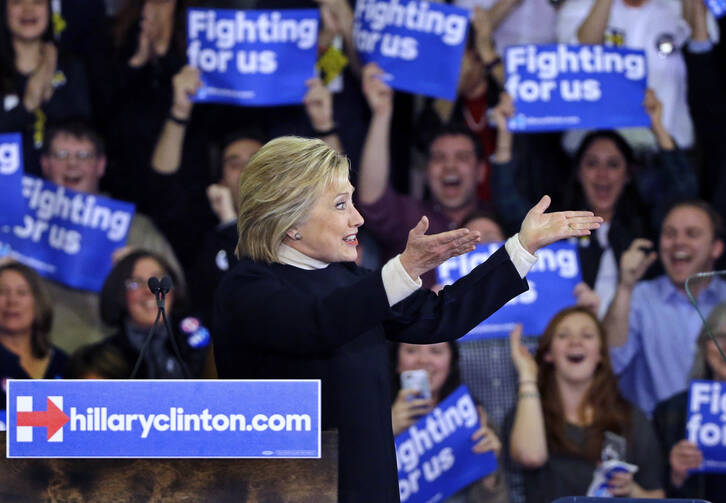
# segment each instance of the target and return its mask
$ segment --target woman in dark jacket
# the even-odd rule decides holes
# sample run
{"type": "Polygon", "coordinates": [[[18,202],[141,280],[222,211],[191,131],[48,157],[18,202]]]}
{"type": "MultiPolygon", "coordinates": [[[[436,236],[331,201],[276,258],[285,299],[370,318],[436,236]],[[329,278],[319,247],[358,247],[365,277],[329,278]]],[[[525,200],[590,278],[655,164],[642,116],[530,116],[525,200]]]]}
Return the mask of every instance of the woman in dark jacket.
{"type": "Polygon", "coordinates": [[[44,139],[45,126],[69,118],[89,118],[91,114],[86,74],[82,63],[64,52],[59,52],[53,42],[50,0],[42,2],[26,0],[0,0],[0,97],[3,106],[0,116],[0,132],[23,132],[25,172],[39,174],[39,158],[44,139]]]}
{"type": "Polygon", "coordinates": [[[131,370],[135,366],[157,315],[157,300],[147,286],[148,278],[169,276],[174,286],[166,296],[166,309],[173,334],[169,334],[161,320],[144,353],[144,357],[135,377],[148,379],[195,377],[200,376],[209,348],[210,336],[206,327],[202,326],[198,318],[186,316],[186,295],[173,270],[163,258],[151,252],[140,250],[131,252],[117,263],[108,276],[101,291],[100,309],[103,322],[117,328],[117,332],[102,343],[118,348],[131,370]]]}
{"type": "Polygon", "coordinates": [[[240,177],[240,206],[238,222],[238,265],[227,273],[216,293],[213,319],[215,358],[220,378],[276,379],[320,379],[322,383],[322,427],[339,430],[339,499],[343,502],[391,502],[399,499],[389,400],[387,339],[418,343],[440,342],[462,336],[527,286],[523,278],[535,257],[529,255],[545,244],[567,236],[588,234],[601,220],[587,212],[543,214],[550,201],[545,197],[525,218],[520,234],[466,276],[437,294],[420,289],[420,276],[450,257],[472,250],[480,235],[464,229],[428,236],[426,216],[410,233],[406,250],[375,273],[356,266],[358,229],[364,222],[353,204],[348,159],[321,141],[284,136],[267,143],[253,155],[240,177]]]}
{"type": "MultiPolygon", "coordinates": [[[[586,207],[604,219],[604,224],[592,236],[578,240],[580,261],[584,281],[599,294],[602,300],[599,315],[604,315],[616,289],[619,259],[635,238],[653,239],[668,205],[677,200],[695,197],[697,190],[696,179],[684,156],[663,126],[661,120],[662,106],[653,92],[648,89],[644,105],[651,120],[651,128],[657,139],[660,149],[658,164],[651,169],[636,169],[632,149],[616,131],[594,131],[584,137],[573,159],[574,169],[563,201],[566,207],[586,207]]],[[[507,120],[515,114],[510,96],[503,93],[500,102],[493,113],[498,129],[497,147],[492,162],[493,201],[498,214],[505,218],[504,225],[510,230],[528,209],[528,203],[520,191],[516,173],[520,171],[519,162],[512,150],[513,134],[507,130],[507,120]]]]}

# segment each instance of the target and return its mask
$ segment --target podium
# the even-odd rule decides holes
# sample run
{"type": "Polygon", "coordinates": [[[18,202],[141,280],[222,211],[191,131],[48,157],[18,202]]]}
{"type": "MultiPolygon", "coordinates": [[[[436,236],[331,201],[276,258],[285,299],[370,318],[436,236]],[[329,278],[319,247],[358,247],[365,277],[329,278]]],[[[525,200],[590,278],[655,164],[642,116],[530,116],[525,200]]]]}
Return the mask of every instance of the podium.
{"type": "Polygon", "coordinates": [[[3,502],[43,502],[48,501],[67,502],[196,502],[200,501],[260,503],[274,501],[301,503],[333,503],[337,501],[338,463],[338,445],[337,432],[322,432],[322,459],[48,459],[6,459],[6,432],[0,432],[0,448],[3,454],[0,469],[0,497],[3,502]]]}

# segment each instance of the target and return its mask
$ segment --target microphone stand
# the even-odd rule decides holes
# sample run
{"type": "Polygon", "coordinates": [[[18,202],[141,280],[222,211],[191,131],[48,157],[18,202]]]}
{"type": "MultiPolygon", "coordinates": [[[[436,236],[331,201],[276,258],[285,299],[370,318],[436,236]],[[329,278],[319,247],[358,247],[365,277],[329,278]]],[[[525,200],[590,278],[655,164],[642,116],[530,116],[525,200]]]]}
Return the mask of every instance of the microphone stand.
{"type": "Polygon", "coordinates": [[[702,321],[704,327],[708,336],[718,350],[722,358],[726,363],[726,355],[713,334],[710,327],[699,308],[695,299],[690,290],[689,282],[694,279],[710,278],[716,276],[726,275],[726,270],[719,270],[717,271],[696,273],[690,276],[686,279],[685,286],[686,293],[690,301],[693,305],[702,321]]]}
{"type": "Polygon", "coordinates": [[[156,318],[142,346],[133,370],[129,378],[134,379],[158,325],[160,318],[162,318],[169,337],[171,339],[172,347],[182,369],[185,378],[191,378],[191,373],[183,359],[165,312],[165,295],[171,290],[172,286],[171,280],[168,276],[164,276],[161,281],[155,277],[149,278],[148,283],[149,290],[155,295],[158,310],[156,318]]]}

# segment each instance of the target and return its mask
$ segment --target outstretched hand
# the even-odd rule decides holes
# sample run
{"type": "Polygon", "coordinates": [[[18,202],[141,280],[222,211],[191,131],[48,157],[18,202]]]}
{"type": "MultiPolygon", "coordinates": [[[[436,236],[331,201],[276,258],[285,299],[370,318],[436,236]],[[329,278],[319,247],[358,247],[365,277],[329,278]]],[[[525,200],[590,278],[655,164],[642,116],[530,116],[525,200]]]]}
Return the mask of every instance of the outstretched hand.
{"type": "Polygon", "coordinates": [[[527,214],[522,224],[519,234],[520,243],[529,252],[534,254],[538,249],[565,238],[590,235],[591,231],[599,228],[602,218],[595,216],[591,211],[566,211],[550,213],[545,213],[551,202],[550,196],[545,195],[527,214]]]}
{"type": "Polygon", "coordinates": [[[451,257],[472,251],[480,239],[480,232],[472,232],[467,229],[459,229],[432,235],[425,235],[429,225],[428,217],[423,216],[416,226],[410,231],[406,247],[400,258],[402,264],[407,273],[415,280],[423,274],[436,267],[451,257]]]}

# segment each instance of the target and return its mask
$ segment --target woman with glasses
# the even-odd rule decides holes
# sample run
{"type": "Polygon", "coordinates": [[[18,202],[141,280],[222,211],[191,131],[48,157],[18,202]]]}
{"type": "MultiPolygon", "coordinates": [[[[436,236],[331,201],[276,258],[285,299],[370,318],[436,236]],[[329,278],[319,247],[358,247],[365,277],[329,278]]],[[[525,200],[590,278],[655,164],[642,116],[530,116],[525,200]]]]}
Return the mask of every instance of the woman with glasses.
{"type": "Polygon", "coordinates": [[[25,171],[37,170],[40,149],[43,145],[45,125],[71,118],[89,118],[91,114],[86,74],[82,63],[68,54],[58,51],[54,42],[50,0],[0,0],[0,99],[2,99],[3,111],[0,115],[0,132],[23,132],[25,171]]]}
{"type": "Polygon", "coordinates": [[[173,333],[169,334],[161,319],[146,349],[135,377],[150,379],[196,377],[200,375],[206,359],[210,340],[209,332],[200,322],[198,318],[186,316],[186,297],[184,289],[178,281],[177,275],[164,259],[152,252],[138,250],[130,253],[118,262],[108,276],[101,291],[100,309],[102,322],[117,329],[116,333],[103,342],[116,348],[121,352],[130,368],[134,368],[156,318],[158,310],[156,298],[147,286],[149,278],[169,276],[174,286],[165,296],[165,310],[173,333]]]}
{"type": "MultiPolygon", "coordinates": [[[[0,380],[4,381],[9,378],[22,379],[50,379],[60,377],[67,358],[66,353],[51,344],[49,332],[53,316],[53,306],[50,298],[44,288],[42,280],[34,270],[18,262],[11,262],[0,266],[0,380]]],[[[5,394],[3,385],[0,408],[5,409],[5,394]]]]}

